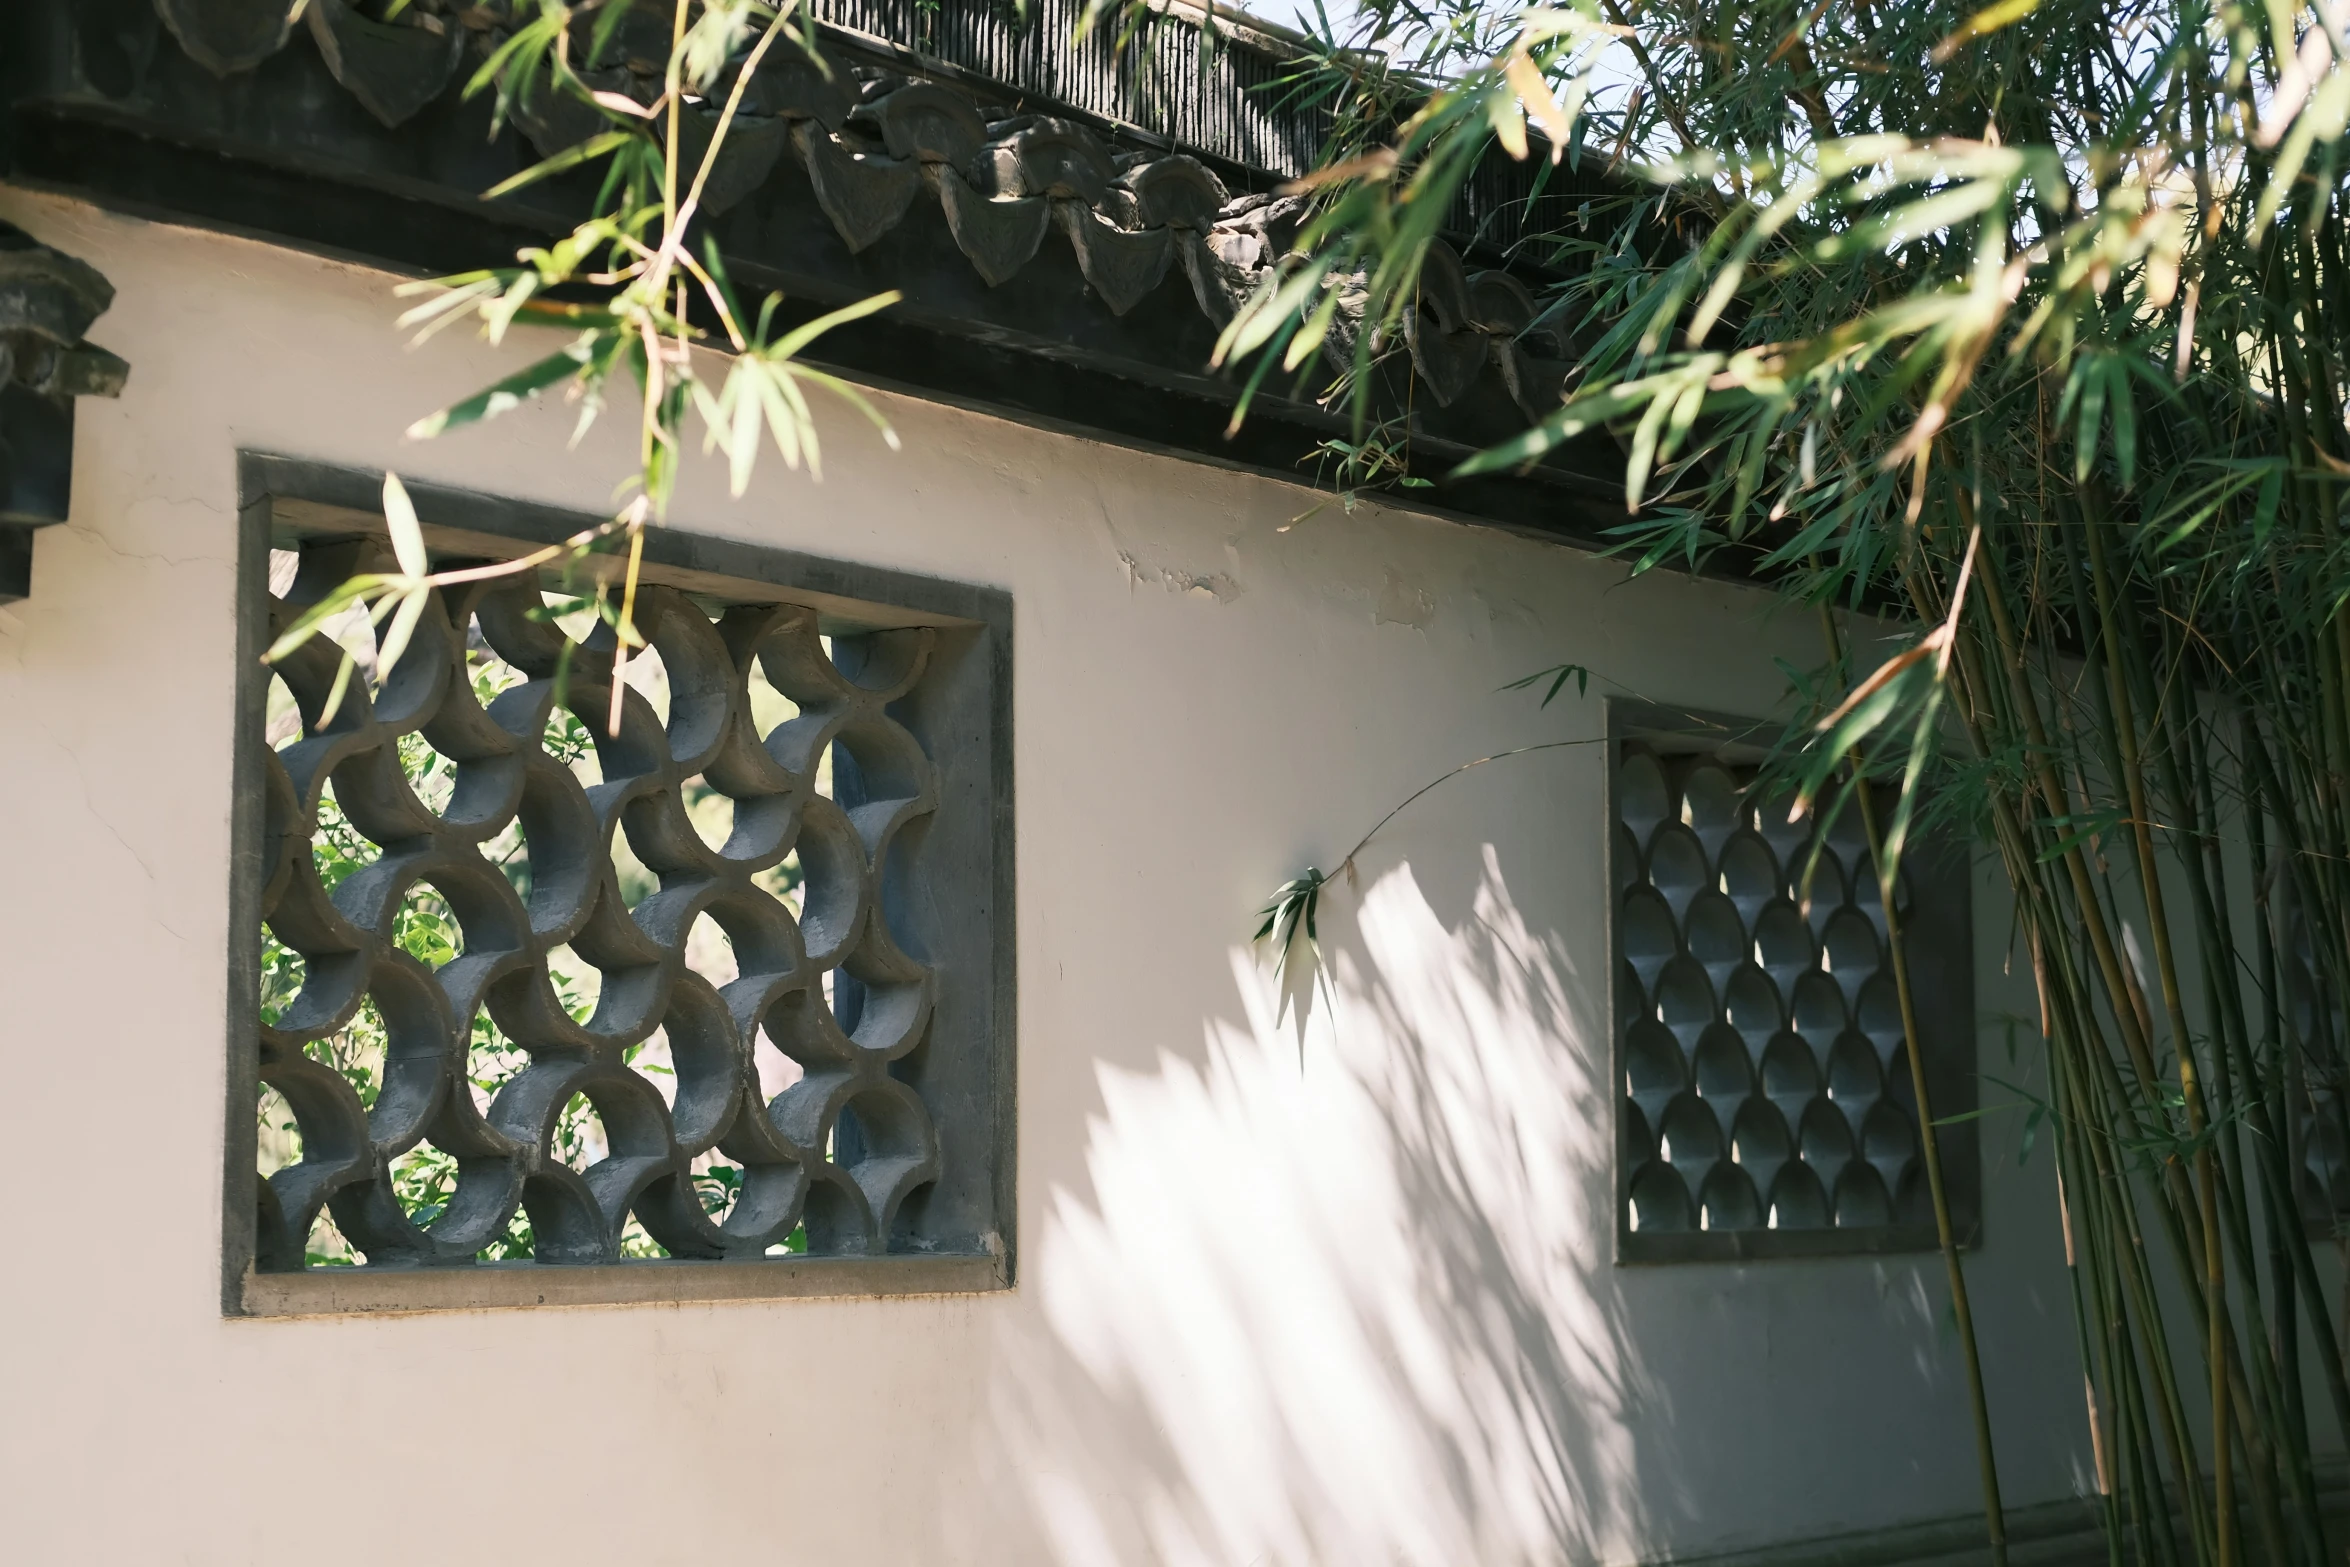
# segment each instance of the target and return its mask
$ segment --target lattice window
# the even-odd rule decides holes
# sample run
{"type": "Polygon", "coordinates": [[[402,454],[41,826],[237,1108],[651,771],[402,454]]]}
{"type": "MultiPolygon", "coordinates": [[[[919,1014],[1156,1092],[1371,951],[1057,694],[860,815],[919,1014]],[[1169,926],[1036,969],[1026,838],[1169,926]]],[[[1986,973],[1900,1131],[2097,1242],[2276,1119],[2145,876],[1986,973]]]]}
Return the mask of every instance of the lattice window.
{"type": "MultiPolygon", "coordinates": [[[[893,1287],[885,1271],[859,1284],[810,1265],[843,1259],[978,1258],[985,1283],[1002,1281],[1000,1056],[994,874],[1005,864],[990,783],[1002,738],[990,626],[798,589],[806,563],[739,549],[732,579],[701,568],[709,542],[656,537],[634,611],[648,644],[625,663],[613,733],[614,638],[591,580],[538,573],[446,589],[372,694],[374,637],[356,613],[276,668],[252,759],[262,807],[252,912],[260,930],[253,1033],[251,1274],[237,1280],[242,1309],[303,1309],[305,1285],[337,1304],[405,1305],[401,1277],[479,1276],[425,1287],[456,1303],[582,1290],[575,1264],[623,1264],[622,1295],[893,1287]],[[331,720],[321,721],[347,645],[363,662],[331,720]],[[716,1285],[676,1261],[741,1262],[716,1285]]],[[[384,548],[279,501],[263,608],[272,632],[384,548]]],[[[439,568],[525,551],[471,529],[428,534],[439,568]]],[[[941,1288],[937,1268],[905,1286],[941,1288]]]]}
{"type": "MultiPolygon", "coordinates": [[[[1917,1112],[1878,883],[1857,809],[1840,812],[1814,858],[1815,822],[1789,823],[1785,802],[1757,799],[1759,748],[1734,739],[1753,728],[1619,709],[1614,747],[1616,1034],[1620,1102],[1619,1254],[1630,1261],[1932,1246],[1936,1240],[1919,1152],[1917,1112]]],[[[1937,1120],[1971,1106],[1971,962],[1963,865],[1927,847],[1906,855],[1898,896],[1937,1120]]],[[[1943,1127],[1942,1153],[1968,1229],[1975,1209],[1971,1121],[1943,1127]]]]}
{"type": "Polygon", "coordinates": [[[2294,1050],[2286,1057],[2285,1101],[2289,1107],[2288,1148],[2301,1173],[2300,1201],[2305,1224],[2319,1233],[2350,1233],[2350,1095],[2341,1077],[2349,1021],[2314,947],[2314,934],[2287,864],[2278,862],[2270,884],[2270,908],[2276,934],[2283,1020],[2294,1050]]]}

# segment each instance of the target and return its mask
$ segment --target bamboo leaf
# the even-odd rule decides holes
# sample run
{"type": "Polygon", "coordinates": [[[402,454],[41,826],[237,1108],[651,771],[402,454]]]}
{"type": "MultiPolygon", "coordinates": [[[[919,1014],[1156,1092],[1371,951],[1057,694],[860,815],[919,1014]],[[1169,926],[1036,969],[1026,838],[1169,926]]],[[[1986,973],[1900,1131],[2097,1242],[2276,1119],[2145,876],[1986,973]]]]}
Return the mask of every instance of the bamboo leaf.
{"type": "Polygon", "coordinates": [[[1556,165],[1573,135],[1574,127],[1572,115],[1560,107],[1547,82],[1530,57],[1523,50],[1511,52],[1505,64],[1505,77],[1531,117],[1542,126],[1552,148],[1551,162],[1556,165]]]}
{"type": "Polygon", "coordinates": [[[395,473],[386,472],[382,488],[383,510],[395,556],[405,574],[411,577],[423,577],[429,569],[429,561],[416,512],[403,484],[395,473]]]}
{"type": "Polygon", "coordinates": [[[612,130],[591,137],[557,153],[494,185],[483,192],[483,200],[495,200],[616,151],[636,139],[635,133],[623,130],[612,130]]]}
{"type": "Polygon", "coordinates": [[[323,731],[332,723],[347,695],[356,660],[350,651],[345,650],[315,726],[317,730],[323,731]]]}
{"type": "Polygon", "coordinates": [[[356,602],[386,586],[393,579],[371,574],[361,574],[345,580],[299,615],[262,655],[262,662],[269,665],[280,662],[318,633],[325,623],[344,613],[356,602]]]}
{"type": "Polygon", "coordinates": [[[2112,401],[2111,406],[2116,461],[2122,487],[2128,489],[2135,481],[2137,452],[2136,419],[2129,374],[2120,364],[2109,369],[2107,376],[2112,401]]]}
{"type": "Polygon", "coordinates": [[[1490,124],[1498,141],[1512,159],[1521,162],[1526,160],[1530,151],[1524,115],[1515,97],[1508,92],[1494,91],[1487,96],[1487,111],[1490,124]]]}
{"type": "Polygon", "coordinates": [[[2089,355],[2081,361],[2081,390],[2075,448],[2074,476],[2076,483],[2086,482],[2094,465],[2099,435],[2103,426],[2104,405],[2107,388],[2106,364],[2102,355],[2089,355]]]}
{"type": "Polygon", "coordinates": [[[432,439],[448,430],[491,418],[520,405],[526,398],[547,387],[579,375],[584,368],[595,361],[600,339],[616,334],[593,332],[566,348],[539,361],[477,393],[412,424],[405,433],[410,440],[432,439]]]}
{"type": "Polygon", "coordinates": [[[768,351],[772,358],[791,358],[816,339],[837,327],[871,315],[900,303],[903,297],[901,291],[889,290],[827,313],[790,331],[768,351]]]}
{"type": "Polygon", "coordinates": [[[1934,46],[1929,56],[1937,65],[1946,62],[1966,43],[1998,32],[2029,16],[2038,9],[2039,0],[1998,0],[1993,4],[1973,14],[1952,33],[1934,46]]]}
{"type": "Polygon", "coordinates": [[[2322,142],[2329,145],[2341,136],[2350,108],[2350,73],[2338,69],[2328,75],[2301,113],[2293,121],[2291,131],[2284,137],[2260,196],[2254,219],[2256,230],[2272,224],[2307,164],[2311,151],[2322,142]]]}
{"type": "Polygon", "coordinates": [[[405,653],[432,595],[429,585],[419,585],[399,595],[399,607],[379,648],[377,668],[379,682],[388,682],[401,658],[405,653]]]}

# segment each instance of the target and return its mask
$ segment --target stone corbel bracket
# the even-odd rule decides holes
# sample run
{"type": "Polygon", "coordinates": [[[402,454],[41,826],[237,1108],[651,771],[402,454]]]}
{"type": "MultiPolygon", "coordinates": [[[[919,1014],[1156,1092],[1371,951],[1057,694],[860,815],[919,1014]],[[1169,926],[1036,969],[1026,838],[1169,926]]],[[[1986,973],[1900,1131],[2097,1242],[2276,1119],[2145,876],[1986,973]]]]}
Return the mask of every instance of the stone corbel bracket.
{"type": "Polygon", "coordinates": [[[120,358],[83,340],[85,332],[113,300],[113,286],[88,264],[41,245],[20,230],[0,222],[0,603],[16,602],[29,596],[33,532],[67,519],[72,471],[74,399],[84,396],[117,396],[129,370],[120,358]]]}

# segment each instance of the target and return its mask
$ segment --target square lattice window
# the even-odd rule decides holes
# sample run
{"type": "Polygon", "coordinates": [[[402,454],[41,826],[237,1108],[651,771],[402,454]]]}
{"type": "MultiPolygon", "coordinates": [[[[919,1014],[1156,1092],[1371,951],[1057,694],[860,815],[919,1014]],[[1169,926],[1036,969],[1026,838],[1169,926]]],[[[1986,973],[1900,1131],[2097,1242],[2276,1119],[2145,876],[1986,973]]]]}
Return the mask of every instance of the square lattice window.
{"type": "Polygon", "coordinates": [[[2269,891],[2267,917],[2272,921],[2283,1019],[2290,1050],[2284,1055],[2287,1150],[2300,1172],[2300,1202],[2304,1224],[2313,1234],[2350,1234],[2350,1084],[2344,1083],[2341,1065],[2350,1022],[2328,975],[2290,863],[2281,857],[2275,863],[2269,891]]]}
{"type": "MultiPolygon", "coordinates": [[[[377,636],[355,612],[272,670],[257,655],[306,602],[388,558],[373,476],[249,455],[241,465],[245,504],[225,1307],[239,1314],[999,1288],[1010,1281],[1012,1014],[1009,600],[1003,593],[658,530],[648,532],[634,616],[649,645],[619,665],[596,589],[612,558],[444,586],[389,672],[372,668],[377,636]],[[331,719],[324,714],[346,648],[361,665],[331,719]]],[[[414,490],[436,570],[515,560],[595,520],[473,495],[414,490]]]]}
{"type": "MultiPolygon", "coordinates": [[[[1769,741],[1757,725],[1611,702],[1610,708],[1615,1080],[1619,1088],[1618,1256],[1627,1263],[1934,1248],[1938,1244],[1918,1142],[1918,1112],[1877,880],[1858,806],[1846,806],[1817,842],[1815,818],[1791,824],[1785,798],[1763,798],[1755,784],[1769,741]]],[[[1896,893],[1929,1093],[1958,1232],[1972,1242],[1977,1229],[1978,1157],[1973,1109],[1972,947],[1966,857],[1943,844],[1912,840],[1896,893]]]]}

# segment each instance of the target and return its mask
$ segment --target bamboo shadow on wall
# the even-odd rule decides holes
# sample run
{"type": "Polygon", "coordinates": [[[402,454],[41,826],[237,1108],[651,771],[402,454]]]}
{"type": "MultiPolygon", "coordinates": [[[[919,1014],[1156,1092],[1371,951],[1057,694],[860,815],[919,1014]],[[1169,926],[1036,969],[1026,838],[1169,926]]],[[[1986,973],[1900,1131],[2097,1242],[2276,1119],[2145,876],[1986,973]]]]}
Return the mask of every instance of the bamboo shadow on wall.
{"type": "Polygon", "coordinates": [[[1089,1191],[1050,1194],[1029,1275],[1043,1308],[1010,1330],[992,1437],[1062,1567],[1332,1563],[1499,1564],[1594,1559],[1641,1537],[1677,1466],[1658,1447],[1655,1395],[1632,1347],[1608,1273],[1612,1223],[1603,992],[1575,973],[1557,936],[1528,926],[1490,849],[1462,919],[1447,925],[1407,865],[1395,865],[1323,917],[1324,1005],[1311,1014],[1303,1058],[1270,968],[1245,948],[1231,954],[1242,1021],[1210,1019],[1200,1059],[1165,1055],[1145,1073],[1096,1066],[1102,1106],[1087,1135],[1089,1191]]]}

